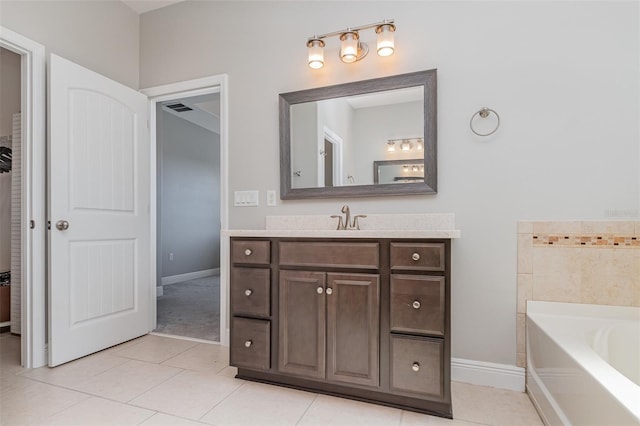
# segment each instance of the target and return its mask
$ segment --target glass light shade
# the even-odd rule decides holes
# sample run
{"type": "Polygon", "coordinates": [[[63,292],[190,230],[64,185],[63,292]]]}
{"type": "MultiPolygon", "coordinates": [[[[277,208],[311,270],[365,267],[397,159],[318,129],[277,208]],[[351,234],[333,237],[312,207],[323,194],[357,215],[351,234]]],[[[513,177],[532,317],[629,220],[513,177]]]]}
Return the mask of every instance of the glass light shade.
{"type": "Polygon", "coordinates": [[[379,56],[391,56],[394,52],[394,38],[395,26],[392,24],[384,24],[376,27],[377,39],[377,52],[379,56]]]}
{"type": "Polygon", "coordinates": [[[340,57],[342,61],[346,63],[350,63],[355,62],[358,58],[358,41],[359,37],[356,32],[347,32],[340,35],[340,40],[342,41],[340,53],[340,57]]]}
{"type": "Polygon", "coordinates": [[[313,40],[309,40],[307,44],[308,48],[308,64],[310,68],[314,69],[318,69],[323,67],[324,63],[324,49],[325,44],[322,40],[314,39],[313,40]]]}
{"type": "Polygon", "coordinates": [[[402,151],[410,151],[411,149],[411,145],[409,141],[404,141],[401,143],[401,147],[402,151]]]}
{"type": "Polygon", "coordinates": [[[387,142],[387,151],[390,152],[394,152],[395,150],[395,142],[391,141],[387,142]]]}
{"type": "Polygon", "coordinates": [[[423,144],[422,140],[419,139],[416,144],[416,149],[418,150],[422,150],[423,148],[423,144]]]}

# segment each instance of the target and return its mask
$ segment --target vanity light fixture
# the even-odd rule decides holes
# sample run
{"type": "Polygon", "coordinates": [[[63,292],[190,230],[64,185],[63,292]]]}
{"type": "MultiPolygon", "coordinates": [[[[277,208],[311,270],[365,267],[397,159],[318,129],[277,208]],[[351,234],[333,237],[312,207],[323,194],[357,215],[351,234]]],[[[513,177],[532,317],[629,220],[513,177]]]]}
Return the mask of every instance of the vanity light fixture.
{"type": "Polygon", "coordinates": [[[387,151],[390,152],[395,152],[396,148],[395,147],[395,141],[391,140],[387,142],[387,151]]]}
{"type": "Polygon", "coordinates": [[[422,138],[406,138],[402,139],[391,139],[387,141],[387,152],[396,152],[396,141],[401,151],[406,152],[412,151],[414,149],[421,152],[424,148],[424,143],[422,138]]]}
{"type": "Polygon", "coordinates": [[[386,19],[380,22],[364,25],[357,27],[349,27],[347,29],[310,37],[307,42],[308,52],[308,64],[310,68],[317,69],[322,68],[324,64],[324,56],[323,49],[325,45],[324,39],[330,37],[337,36],[341,39],[340,58],[344,63],[352,63],[358,61],[366,56],[369,50],[366,43],[360,41],[359,31],[374,28],[377,35],[377,52],[379,56],[389,56],[393,54],[395,49],[394,38],[394,33],[396,29],[393,19],[386,19]]]}

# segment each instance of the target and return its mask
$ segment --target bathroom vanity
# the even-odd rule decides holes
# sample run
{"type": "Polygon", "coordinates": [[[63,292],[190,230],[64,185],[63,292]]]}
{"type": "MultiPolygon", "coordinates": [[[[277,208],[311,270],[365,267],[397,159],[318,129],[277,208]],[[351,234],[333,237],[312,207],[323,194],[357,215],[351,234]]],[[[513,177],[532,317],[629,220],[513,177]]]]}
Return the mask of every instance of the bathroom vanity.
{"type": "Polygon", "coordinates": [[[450,389],[450,288],[451,238],[459,237],[459,230],[361,230],[357,231],[295,230],[288,228],[257,231],[230,231],[230,304],[231,314],[230,363],[238,368],[238,378],[280,385],[385,405],[452,418],[450,389]]]}

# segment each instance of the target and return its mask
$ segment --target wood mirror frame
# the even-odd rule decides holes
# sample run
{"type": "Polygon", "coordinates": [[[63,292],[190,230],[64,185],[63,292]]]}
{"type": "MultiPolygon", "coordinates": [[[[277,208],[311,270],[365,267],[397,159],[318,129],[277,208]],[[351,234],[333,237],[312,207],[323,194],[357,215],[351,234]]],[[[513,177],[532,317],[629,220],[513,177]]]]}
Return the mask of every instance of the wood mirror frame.
{"type": "Polygon", "coordinates": [[[436,69],[373,79],[281,94],[279,96],[280,164],[280,199],[291,199],[378,196],[421,194],[435,194],[437,189],[437,94],[436,69]],[[291,141],[291,105],[335,98],[423,86],[424,120],[423,119],[424,182],[393,184],[350,185],[326,187],[292,188],[291,141]]]}

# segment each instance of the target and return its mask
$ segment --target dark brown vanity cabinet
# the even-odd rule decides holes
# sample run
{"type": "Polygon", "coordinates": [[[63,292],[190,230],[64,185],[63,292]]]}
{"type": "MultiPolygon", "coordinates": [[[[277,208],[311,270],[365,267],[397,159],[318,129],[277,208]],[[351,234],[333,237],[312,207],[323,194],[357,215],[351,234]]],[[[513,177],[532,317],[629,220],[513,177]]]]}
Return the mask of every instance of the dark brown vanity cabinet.
{"type": "Polygon", "coordinates": [[[451,418],[450,377],[450,315],[449,310],[450,280],[450,240],[414,239],[406,240],[345,238],[341,239],[245,238],[233,237],[231,241],[231,365],[238,366],[238,378],[277,384],[368,401],[451,418]]]}

